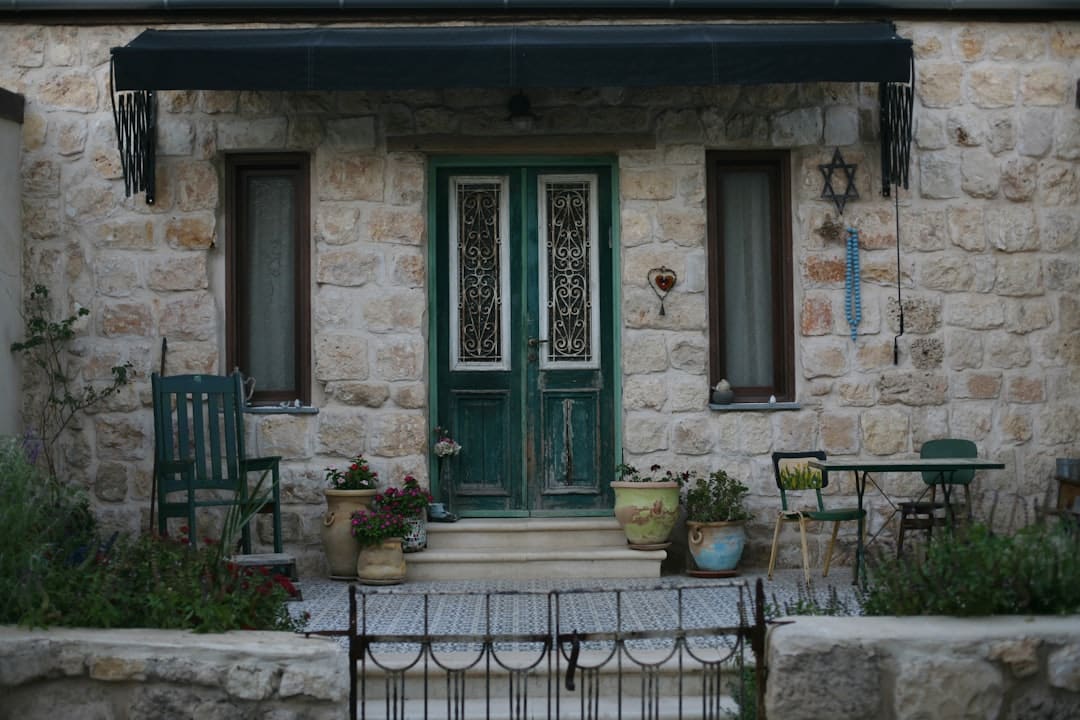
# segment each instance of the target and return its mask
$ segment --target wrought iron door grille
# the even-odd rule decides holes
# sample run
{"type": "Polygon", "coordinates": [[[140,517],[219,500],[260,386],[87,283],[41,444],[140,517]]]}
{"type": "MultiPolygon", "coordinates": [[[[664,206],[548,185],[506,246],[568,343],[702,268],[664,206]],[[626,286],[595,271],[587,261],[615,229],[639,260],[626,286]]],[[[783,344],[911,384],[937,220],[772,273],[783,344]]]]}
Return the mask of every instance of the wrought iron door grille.
{"type": "Polygon", "coordinates": [[[745,582],[646,588],[491,592],[420,592],[349,589],[350,629],[311,633],[348,637],[350,665],[350,718],[392,719],[555,718],[589,720],[616,718],[662,719],[749,717],[736,712],[753,706],[762,718],[764,690],[764,589],[759,579],[752,598],[745,582]],[[730,617],[731,624],[710,624],[707,620],[730,617]],[[752,671],[755,683],[743,680],[752,671]],[[754,662],[744,659],[748,647],[754,662]]]}

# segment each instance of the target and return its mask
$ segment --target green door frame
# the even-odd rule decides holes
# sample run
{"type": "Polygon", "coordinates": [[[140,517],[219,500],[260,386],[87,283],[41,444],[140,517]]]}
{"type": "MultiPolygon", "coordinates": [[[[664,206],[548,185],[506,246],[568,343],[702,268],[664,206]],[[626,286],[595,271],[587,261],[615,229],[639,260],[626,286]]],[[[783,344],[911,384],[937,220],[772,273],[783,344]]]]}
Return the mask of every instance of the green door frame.
{"type": "MultiPolygon", "coordinates": [[[[479,156],[429,156],[427,168],[427,230],[428,360],[428,439],[432,443],[440,412],[438,404],[438,353],[434,346],[438,337],[436,303],[437,271],[435,265],[437,233],[437,174],[442,169],[513,166],[524,167],[606,167],[610,173],[611,251],[610,257],[612,278],[611,314],[613,326],[611,354],[613,385],[614,459],[618,462],[622,455],[622,404],[620,270],[620,232],[618,159],[611,156],[550,156],[483,155],[479,156]]],[[[430,490],[437,499],[442,497],[437,458],[430,452],[429,457],[430,490]]],[[[599,514],[594,510],[566,510],[553,513],[562,516],[599,514]]],[[[498,517],[529,516],[529,511],[492,513],[498,517]]],[[[526,433],[524,425],[519,431],[526,433]]]]}

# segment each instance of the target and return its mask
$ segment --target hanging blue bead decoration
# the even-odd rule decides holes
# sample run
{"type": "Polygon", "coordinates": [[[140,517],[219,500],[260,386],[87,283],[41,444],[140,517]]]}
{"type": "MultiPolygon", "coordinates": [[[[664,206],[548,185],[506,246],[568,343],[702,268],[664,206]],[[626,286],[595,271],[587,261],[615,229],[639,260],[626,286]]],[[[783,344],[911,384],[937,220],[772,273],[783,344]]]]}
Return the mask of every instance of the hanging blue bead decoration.
{"type": "Polygon", "coordinates": [[[857,328],[861,320],[860,268],[859,263],[859,236],[857,228],[848,227],[847,232],[845,287],[845,315],[850,327],[850,335],[853,342],[857,340],[857,328]]]}

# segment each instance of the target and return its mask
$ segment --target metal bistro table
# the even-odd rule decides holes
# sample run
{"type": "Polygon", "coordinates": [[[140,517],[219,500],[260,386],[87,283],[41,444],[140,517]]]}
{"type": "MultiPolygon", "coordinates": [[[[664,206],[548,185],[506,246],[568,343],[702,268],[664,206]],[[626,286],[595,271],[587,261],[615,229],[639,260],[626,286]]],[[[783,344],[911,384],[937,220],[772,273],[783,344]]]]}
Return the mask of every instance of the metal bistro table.
{"type": "MultiPolygon", "coordinates": [[[[868,480],[875,485],[884,497],[889,498],[879,484],[870,477],[871,473],[896,472],[948,472],[968,469],[975,470],[1004,469],[1004,463],[990,460],[974,458],[916,458],[899,460],[895,459],[854,459],[809,460],[809,466],[828,472],[850,471],[854,473],[856,489],[858,510],[863,511],[863,500],[868,480]]],[[[853,582],[857,584],[864,573],[864,550],[863,539],[865,518],[860,514],[856,546],[856,553],[853,582]]],[[[943,487],[946,502],[949,502],[948,484],[943,487]]]]}

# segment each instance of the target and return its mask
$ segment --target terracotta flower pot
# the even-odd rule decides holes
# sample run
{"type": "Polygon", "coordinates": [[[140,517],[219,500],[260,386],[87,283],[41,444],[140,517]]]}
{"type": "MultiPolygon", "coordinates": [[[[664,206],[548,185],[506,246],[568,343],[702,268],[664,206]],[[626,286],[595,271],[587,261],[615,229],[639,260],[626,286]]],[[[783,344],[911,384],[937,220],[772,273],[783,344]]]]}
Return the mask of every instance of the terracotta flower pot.
{"type": "Polygon", "coordinates": [[[332,579],[350,580],[356,578],[357,558],[359,546],[351,532],[351,516],[354,511],[369,507],[377,490],[338,490],[328,489],[324,491],[328,507],[324,517],[321,533],[324,550],[329,566],[329,574],[332,579]]]}
{"type": "Polygon", "coordinates": [[[680,492],[678,482],[639,482],[613,481],[611,485],[615,493],[615,516],[622,528],[631,547],[641,546],[650,547],[667,542],[679,516],[680,492]]]}
{"type": "Polygon", "coordinates": [[[402,546],[402,538],[388,538],[378,545],[360,547],[357,543],[359,550],[356,571],[359,582],[369,585],[382,585],[399,584],[405,579],[406,567],[402,546]]]}

